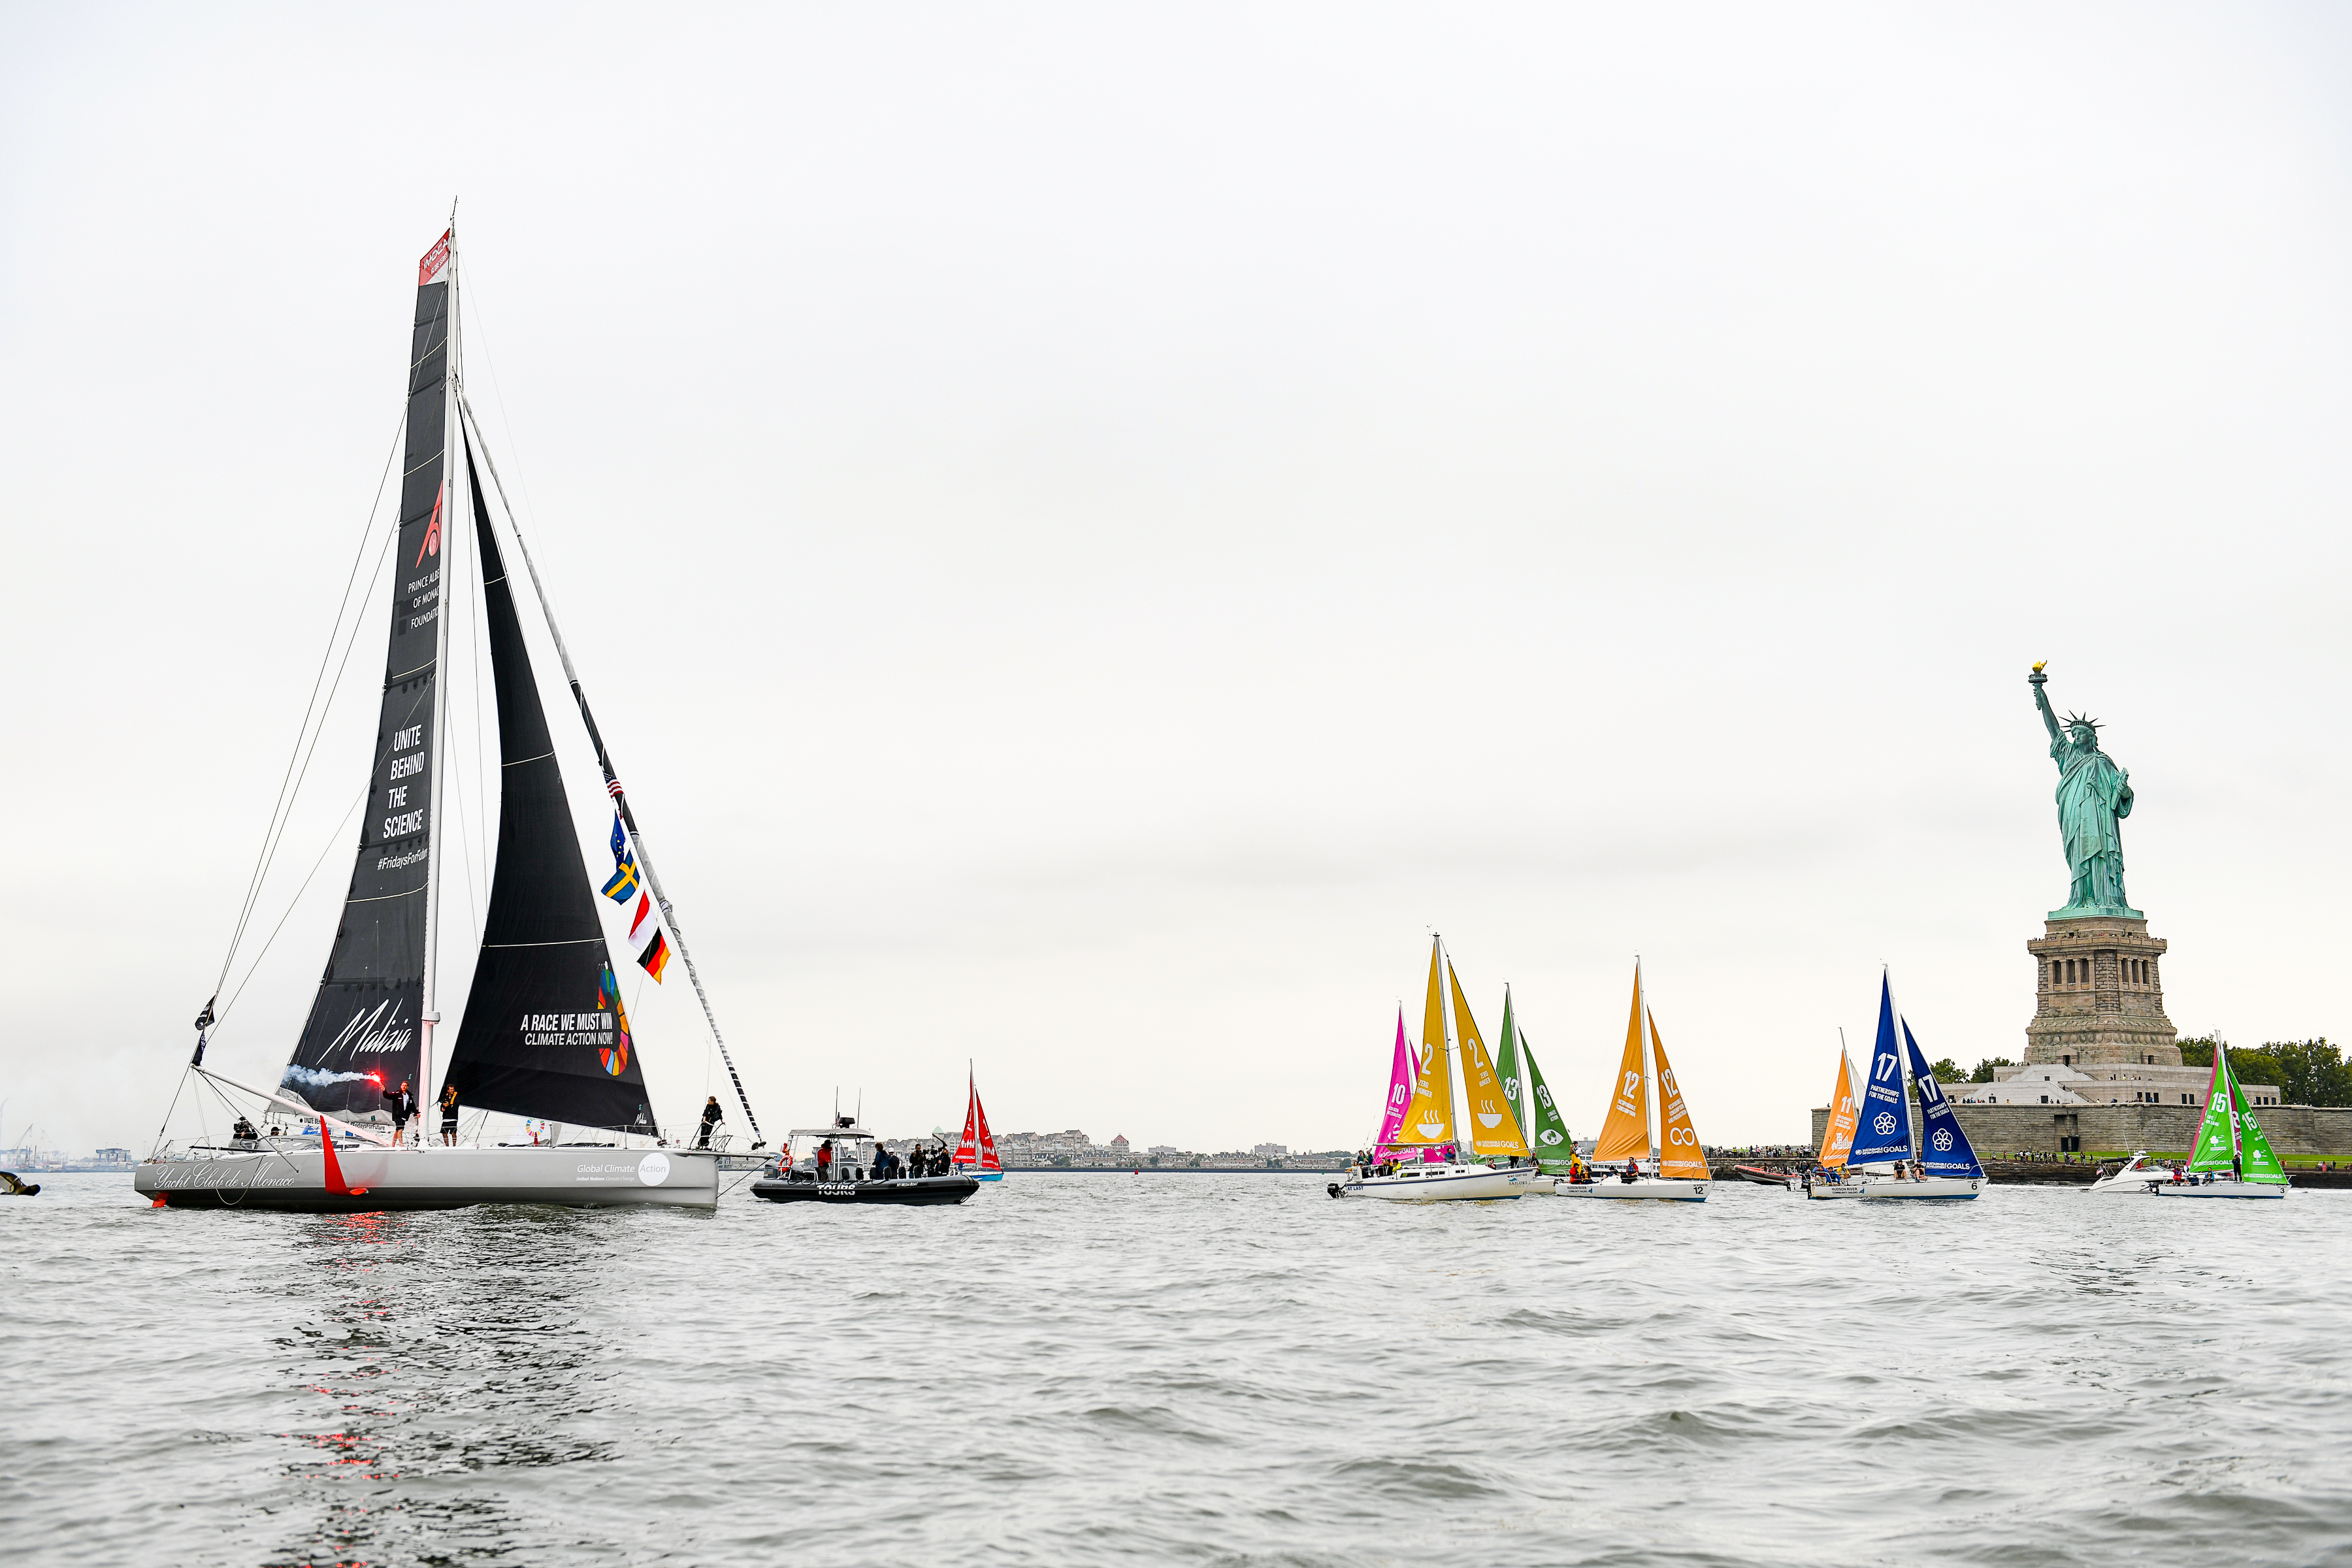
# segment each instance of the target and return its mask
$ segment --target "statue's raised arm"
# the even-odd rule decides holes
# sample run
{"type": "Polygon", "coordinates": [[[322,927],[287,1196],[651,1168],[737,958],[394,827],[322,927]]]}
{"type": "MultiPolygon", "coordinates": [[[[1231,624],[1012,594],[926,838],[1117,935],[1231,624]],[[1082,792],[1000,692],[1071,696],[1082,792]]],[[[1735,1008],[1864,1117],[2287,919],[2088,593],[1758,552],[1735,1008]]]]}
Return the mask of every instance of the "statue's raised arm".
{"type": "Polygon", "coordinates": [[[2045,686],[2048,678],[2044,672],[2045,660],[2035,664],[2029,677],[2037,707],[2053,746],[2059,741],[2061,734],[2061,725],[2046,696],[2045,686]]]}

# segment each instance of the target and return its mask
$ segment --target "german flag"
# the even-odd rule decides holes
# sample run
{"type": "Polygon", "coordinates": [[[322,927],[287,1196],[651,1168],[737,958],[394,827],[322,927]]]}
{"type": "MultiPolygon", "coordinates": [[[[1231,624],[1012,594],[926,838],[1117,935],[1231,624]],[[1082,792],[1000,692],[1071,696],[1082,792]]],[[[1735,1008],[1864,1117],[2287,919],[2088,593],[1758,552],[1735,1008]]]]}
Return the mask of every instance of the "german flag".
{"type": "Polygon", "coordinates": [[[669,951],[666,939],[656,924],[654,928],[650,942],[638,955],[637,962],[658,984],[662,979],[663,971],[669,958],[669,951]]]}

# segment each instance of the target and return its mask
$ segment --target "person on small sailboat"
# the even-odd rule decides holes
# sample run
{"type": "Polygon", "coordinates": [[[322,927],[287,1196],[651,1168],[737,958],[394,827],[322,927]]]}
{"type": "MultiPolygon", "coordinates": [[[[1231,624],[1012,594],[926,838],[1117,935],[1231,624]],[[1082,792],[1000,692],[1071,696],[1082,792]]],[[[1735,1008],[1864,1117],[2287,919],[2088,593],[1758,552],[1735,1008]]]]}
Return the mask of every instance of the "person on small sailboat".
{"type": "Polygon", "coordinates": [[[1859,1099],[1856,1131],[1846,1154],[1846,1169],[1858,1176],[1867,1166],[1886,1166],[1885,1175],[1858,1180],[1842,1191],[1864,1201],[1897,1199],[1966,1200],[1979,1196],[1987,1180],[1951,1103],[1943,1093],[1908,1024],[1893,1004],[1890,979],[1884,972],[1876,1037],[1859,1099]],[[1925,1135],[1915,1144],[1915,1102],[1918,1128],[1925,1135]]]}
{"type": "Polygon", "coordinates": [[[1610,1098],[1610,1108],[1592,1152],[1595,1167],[1624,1158],[1626,1165],[1616,1180],[1555,1188],[1559,1194],[1592,1199],[1655,1199],[1704,1202],[1713,1175],[1691,1121],[1686,1103],[1648,1005],[1638,959],[1625,1045],[1610,1098]],[[1650,1106],[1654,1087],[1658,1104],[1659,1131],[1653,1131],[1650,1106]]]}
{"type": "Polygon", "coordinates": [[[1452,1055],[1445,1005],[1449,985],[1469,1101],[1468,1146],[1479,1158],[1498,1159],[1530,1153],[1439,937],[1433,937],[1425,1006],[1423,1050],[1417,1059],[1405,1045],[1400,1012],[1390,1091],[1377,1147],[1392,1160],[1413,1148],[1422,1152],[1420,1163],[1385,1174],[1365,1175],[1327,1184],[1328,1195],[1372,1197],[1392,1202],[1473,1201],[1517,1197],[1535,1190],[1539,1173],[1530,1168],[1464,1162],[1457,1135],[1452,1055]]]}

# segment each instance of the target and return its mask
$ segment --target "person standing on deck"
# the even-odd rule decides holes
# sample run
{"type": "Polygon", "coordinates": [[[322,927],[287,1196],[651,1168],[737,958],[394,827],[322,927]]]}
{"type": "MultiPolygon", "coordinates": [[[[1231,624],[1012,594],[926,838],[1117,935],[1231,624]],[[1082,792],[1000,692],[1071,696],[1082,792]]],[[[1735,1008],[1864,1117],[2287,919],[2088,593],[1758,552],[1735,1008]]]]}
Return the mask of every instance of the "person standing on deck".
{"type": "Polygon", "coordinates": [[[700,1117],[700,1128],[695,1147],[699,1150],[709,1150],[713,1131],[723,1116],[723,1112],[715,1095],[711,1095],[700,1117]]]}
{"type": "Polygon", "coordinates": [[[415,1100],[407,1079],[404,1079],[396,1089],[383,1091],[383,1098],[391,1107],[394,1125],[394,1142],[396,1146],[403,1142],[404,1131],[416,1113],[415,1100]]]}
{"type": "Polygon", "coordinates": [[[458,1092],[454,1083],[446,1084],[439,1101],[441,1115],[441,1134],[445,1146],[454,1147],[457,1141],[459,1100],[458,1092]]]}

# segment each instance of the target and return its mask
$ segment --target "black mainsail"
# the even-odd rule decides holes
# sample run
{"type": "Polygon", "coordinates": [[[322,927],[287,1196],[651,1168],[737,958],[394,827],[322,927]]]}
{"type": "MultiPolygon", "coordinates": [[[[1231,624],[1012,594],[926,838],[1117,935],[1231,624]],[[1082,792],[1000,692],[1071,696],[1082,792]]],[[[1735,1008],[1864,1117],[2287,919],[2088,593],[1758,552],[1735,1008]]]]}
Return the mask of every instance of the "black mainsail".
{"type": "Polygon", "coordinates": [[[468,450],[467,461],[499,724],[502,788],[497,860],[478,960],[446,1079],[467,1106],[584,1126],[653,1134],[656,1131],[601,922],[505,568],[468,450]]]}
{"type": "Polygon", "coordinates": [[[448,372],[452,315],[451,236],[446,234],[421,261],[414,322],[388,653],[370,792],[343,912],[321,981],[280,1089],[331,1115],[361,1116],[386,1110],[383,1093],[405,1079],[421,1088],[425,977],[428,963],[436,769],[447,493],[448,372]]]}

